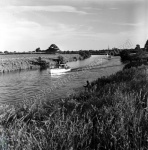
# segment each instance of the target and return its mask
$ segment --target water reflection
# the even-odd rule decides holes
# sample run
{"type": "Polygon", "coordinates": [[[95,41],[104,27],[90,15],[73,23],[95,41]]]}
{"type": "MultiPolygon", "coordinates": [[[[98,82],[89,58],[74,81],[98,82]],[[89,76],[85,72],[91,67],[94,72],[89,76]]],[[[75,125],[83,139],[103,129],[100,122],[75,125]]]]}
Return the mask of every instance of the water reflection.
{"type": "Polygon", "coordinates": [[[48,72],[52,79],[53,78],[60,78],[67,74],[67,73],[65,72],[61,73],[63,72],[59,73],[61,72],[53,74],[49,73],[49,70],[48,72]]]}

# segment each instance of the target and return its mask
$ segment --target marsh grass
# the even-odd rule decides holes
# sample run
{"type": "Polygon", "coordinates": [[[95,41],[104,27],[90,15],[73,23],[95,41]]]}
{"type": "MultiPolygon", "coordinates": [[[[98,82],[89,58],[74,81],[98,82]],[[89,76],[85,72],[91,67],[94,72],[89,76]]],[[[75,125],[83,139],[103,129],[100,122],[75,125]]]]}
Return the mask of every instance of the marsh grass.
{"type": "Polygon", "coordinates": [[[53,102],[45,102],[39,101],[29,102],[25,101],[21,104],[17,106],[9,106],[3,108],[3,112],[0,118],[1,121],[0,132],[1,137],[3,137],[0,141],[1,148],[18,150],[22,149],[31,150],[80,150],[124,150],[132,149],[143,150],[148,149],[148,107],[147,102],[148,95],[147,91],[148,87],[148,82],[146,79],[146,75],[145,68],[142,67],[137,69],[133,68],[122,71],[108,77],[102,77],[92,83],[97,85],[96,91],[90,92],[83,92],[76,96],[76,94],[65,99],[53,102]]]}

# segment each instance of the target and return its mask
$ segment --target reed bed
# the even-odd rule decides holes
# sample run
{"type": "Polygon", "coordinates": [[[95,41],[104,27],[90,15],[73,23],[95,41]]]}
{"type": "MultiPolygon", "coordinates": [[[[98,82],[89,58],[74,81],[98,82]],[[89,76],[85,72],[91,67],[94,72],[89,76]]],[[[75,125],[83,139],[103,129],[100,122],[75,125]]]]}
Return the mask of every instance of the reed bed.
{"type": "Polygon", "coordinates": [[[22,55],[10,55],[13,57],[11,58],[12,57],[1,58],[0,61],[0,73],[4,73],[8,72],[24,70],[29,69],[39,69],[40,67],[41,66],[37,64],[39,56],[40,58],[41,56],[41,59],[47,63],[49,63],[51,66],[56,64],[56,62],[52,60],[58,57],[58,56],[62,56],[64,58],[65,62],[69,62],[74,61],[79,59],[79,54],[58,54],[54,55],[48,54],[43,55],[39,54],[34,55],[28,54],[29,55],[25,54],[27,55],[23,55],[25,57],[22,57],[22,55]],[[32,56],[34,57],[31,57],[32,56]]]}
{"type": "Polygon", "coordinates": [[[78,95],[73,95],[61,100],[49,102],[40,100],[40,101],[29,102],[25,101],[17,106],[6,106],[1,108],[0,123],[1,123],[0,130],[0,149],[29,150],[128,150],[132,149],[137,150],[144,150],[148,149],[148,108],[147,104],[148,94],[147,90],[148,86],[147,76],[145,68],[141,67],[142,68],[133,68],[122,71],[108,77],[102,77],[92,83],[96,85],[96,89],[88,92],[83,92],[78,95]]]}

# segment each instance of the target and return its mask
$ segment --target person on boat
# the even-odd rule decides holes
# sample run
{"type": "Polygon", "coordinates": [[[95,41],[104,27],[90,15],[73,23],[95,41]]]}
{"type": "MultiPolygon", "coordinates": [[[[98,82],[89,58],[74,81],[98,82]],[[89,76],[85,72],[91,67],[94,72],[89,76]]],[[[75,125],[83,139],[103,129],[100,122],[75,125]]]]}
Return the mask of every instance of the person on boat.
{"type": "Polygon", "coordinates": [[[68,64],[65,64],[65,69],[66,69],[70,68],[66,65],[68,64]]]}

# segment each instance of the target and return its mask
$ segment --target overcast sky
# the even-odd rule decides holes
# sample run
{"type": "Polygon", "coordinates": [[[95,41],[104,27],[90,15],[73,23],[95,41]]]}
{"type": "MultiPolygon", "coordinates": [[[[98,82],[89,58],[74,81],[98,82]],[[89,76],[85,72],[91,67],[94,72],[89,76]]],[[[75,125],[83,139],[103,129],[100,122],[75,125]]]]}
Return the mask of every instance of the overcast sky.
{"type": "Polygon", "coordinates": [[[130,40],[134,49],[137,43],[138,45],[139,43],[142,48],[148,38],[148,22],[148,0],[0,0],[0,51],[32,51],[39,47],[42,49],[47,49],[50,45],[54,43],[62,50],[99,49],[105,49],[109,47],[118,47],[123,44],[128,40],[130,40]]]}

